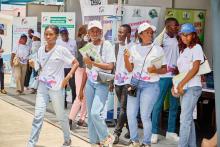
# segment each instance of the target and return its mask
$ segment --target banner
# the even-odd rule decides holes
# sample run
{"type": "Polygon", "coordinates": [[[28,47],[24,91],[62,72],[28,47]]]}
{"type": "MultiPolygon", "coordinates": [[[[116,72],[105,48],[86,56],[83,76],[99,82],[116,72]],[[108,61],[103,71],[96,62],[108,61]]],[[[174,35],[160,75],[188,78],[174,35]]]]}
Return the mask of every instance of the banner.
{"type": "Polygon", "coordinates": [[[188,23],[192,23],[196,28],[198,34],[201,41],[202,42],[204,42],[204,35],[205,19],[206,11],[204,10],[200,10],[184,9],[167,9],[166,12],[165,19],[171,17],[172,17],[176,18],[179,22],[181,24],[188,23]]]}
{"type": "Polygon", "coordinates": [[[28,30],[30,29],[34,29],[32,30],[37,31],[37,17],[14,17],[13,22],[13,48],[18,44],[19,39],[21,35],[21,34],[25,34],[28,35],[28,30]]]}
{"type": "Polygon", "coordinates": [[[96,20],[101,21],[101,22],[103,26],[103,37],[106,39],[104,40],[108,40],[112,42],[116,41],[117,30],[118,26],[118,21],[122,20],[121,19],[121,17],[117,17],[116,15],[117,13],[118,7],[114,5],[103,5],[101,6],[87,6],[85,10],[84,12],[83,10],[83,16],[84,24],[88,24],[90,22],[88,21],[96,20]]]}
{"type": "Polygon", "coordinates": [[[130,25],[132,30],[131,37],[132,41],[134,39],[135,33],[137,29],[137,27],[141,24],[145,22],[147,22],[157,27],[158,27],[158,22],[161,9],[160,7],[153,7],[135,6],[123,6],[122,11],[122,24],[128,24],[130,25]]]}
{"type": "MultiPolygon", "coordinates": [[[[42,40],[44,40],[43,37],[44,39],[43,35],[45,30],[45,27],[49,25],[49,24],[53,24],[58,26],[59,28],[62,27],[66,27],[68,29],[69,35],[70,38],[75,39],[75,13],[73,12],[42,12],[41,17],[42,17],[41,23],[42,21],[41,28],[41,32],[42,40]]],[[[44,43],[44,41],[41,42],[44,43]]]]}

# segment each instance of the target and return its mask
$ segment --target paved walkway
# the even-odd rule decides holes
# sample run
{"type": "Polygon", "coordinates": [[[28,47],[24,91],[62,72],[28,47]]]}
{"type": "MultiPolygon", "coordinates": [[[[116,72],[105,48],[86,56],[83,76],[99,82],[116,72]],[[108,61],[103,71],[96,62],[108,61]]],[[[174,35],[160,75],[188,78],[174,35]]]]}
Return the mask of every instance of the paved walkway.
{"type": "MultiPolygon", "coordinates": [[[[21,109],[14,105],[8,103],[0,99],[0,109],[1,107],[0,116],[0,147],[25,147],[30,134],[33,115],[21,109]]],[[[63,144],[63,139],[61,130],[57,127],[48,122],[44,122],[39,140],[38,147],[59,147],[63,144]]],[[[89,145],[87,142],[72,135],[71,137],[73,141],[73,146],[76,147],[89,147],[89,145]]],[[[0,95],[1,99],[4,96],[0,95]]]]}

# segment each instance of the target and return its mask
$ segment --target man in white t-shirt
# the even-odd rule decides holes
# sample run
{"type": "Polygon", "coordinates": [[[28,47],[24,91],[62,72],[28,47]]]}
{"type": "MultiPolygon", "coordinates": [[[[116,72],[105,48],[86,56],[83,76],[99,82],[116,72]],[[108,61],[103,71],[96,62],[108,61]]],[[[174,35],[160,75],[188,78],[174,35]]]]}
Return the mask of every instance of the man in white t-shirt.
{"type": "Polygon", "coordinates": [[[130,138],[129,128],[128,125],[126,112],[127,104],[127,94],[128,84],[130,83],[131,75],[127,70],[125,67],[124,58],[124,53],[125,49],[130,49],[133,44],[130,39],[131,33],[131,28],[128,24],[124,24],[120,26],[118,32],[118,39],[119,43],[116,43],[115,46],[116,62],[115,77],[114,81],[115,87],[115,91],[118,99],[120,103],[120,113],[118,118],[116,127],[114,131],[114,133],[115,139],[114,144],[117,144],[119,142],[119,138],[121,134],[125,123],[126,123],[126,127],[128,130],[129,131],[125,134],[125,138],[130,138]]]}
{"type": "MultiPolygon", "coordinates": [[[[66,27],[62,27],[61,29],[60,27],[60,37],[62,38],[57,40],[57,44],[67,48],[75,58],[76,56],[77,48],[76,41],[70,38],[69,37],[69,33],[66,27]]],[[[75,76],[71,76],[73,77],[69,80],[70,89],[71,87],[72,97],[72,104],[76,96],[75,85],[75,76]]],[[[65,76],[69,73],[71,69],[71,65],[66,65],[64,69],[64,76],[65,76]]],[[[67,101],[65,96],[65,108],[67,108],[67,101]]]]}
{"type": "MultiPolygon", "coordinates": [[[[151,143],[157,143],[158,141],[160,129],[159,126],[160,122],[160,113],[161,113],[166,95],[171,91],[172,85],[172,78],[177,72],[177,60],[179,56],[179,50],[177,36],[179,25],[178,21],[174,18],[167,18],[165,22],[165,30],[155,39],[154,43],[161,46],[163,48],[167,62],[167,73],[162,75],[160,75],[160,94],[158,99],[154,106],[154,108],[152,114],[152,132],[151,143]]],[[[166,139],[170,139],[170,140],[178,142],[179,138],[177,134],[175,133],[176,131],[176,121],[179,103],[178,104],[178,99],[174,97],[171,95],[169,95],[169,109],[168,126],[166,135],[166,139]]]]}

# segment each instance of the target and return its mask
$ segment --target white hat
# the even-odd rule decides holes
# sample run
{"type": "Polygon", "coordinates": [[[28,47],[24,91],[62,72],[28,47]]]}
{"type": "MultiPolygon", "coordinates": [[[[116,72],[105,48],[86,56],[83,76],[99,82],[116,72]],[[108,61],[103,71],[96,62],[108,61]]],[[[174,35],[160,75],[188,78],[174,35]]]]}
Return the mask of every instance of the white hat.
{"type": "Polygon", "coordinates": [[[32,35],[38,38],[41,38],[41,34],[39,32],[35,32],[33,33],[32,34],[32,35]]]}
{"type": "Polygon", "coordinates": [[[150,28],[154,31],[156,31],[156,27],[152,25],[148,24],[150,23],[144,22],[146,23],[142,23],[138,28],[138,34],[139,34],[144,31],[148,29],[149,28],[150,28]]]}
{"type": "Polygon", "coordinates": [[[102,30],[102,25],[100,21],[94,20],[95,21],[90,21],[88,24],[88,30],[89,30],[94,27],[96,27],[102,30]]]}

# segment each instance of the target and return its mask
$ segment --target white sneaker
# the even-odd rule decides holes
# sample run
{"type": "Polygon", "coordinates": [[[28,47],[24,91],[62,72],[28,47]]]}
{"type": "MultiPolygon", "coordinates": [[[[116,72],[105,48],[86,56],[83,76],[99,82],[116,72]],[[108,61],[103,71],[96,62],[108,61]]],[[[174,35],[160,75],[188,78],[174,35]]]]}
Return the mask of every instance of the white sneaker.
{"type": "Polygon", "coordinates": [[[129,146],[127,147],[140,147],[140,143],[138,142],[131,142],[129,146]]]}
{"type": "Polygon", "coordinates": [[[176,142],[180,141],[179,140],[179,138],[177,134],[176,133],[166,132],[166,139],[175,141],[176,142]]]}
{"type": "Polygon", "coordinates": [[[114,135],[110,134],[101,144],[105,147],[112,147],[115,139],[114,135]]]}
{"type": "Polygon", "coordinates": [[[159,139],[159,135],[157,134],[152,134],[151,139],[151,143],[153,144],[157,144],[159,139]]]}

